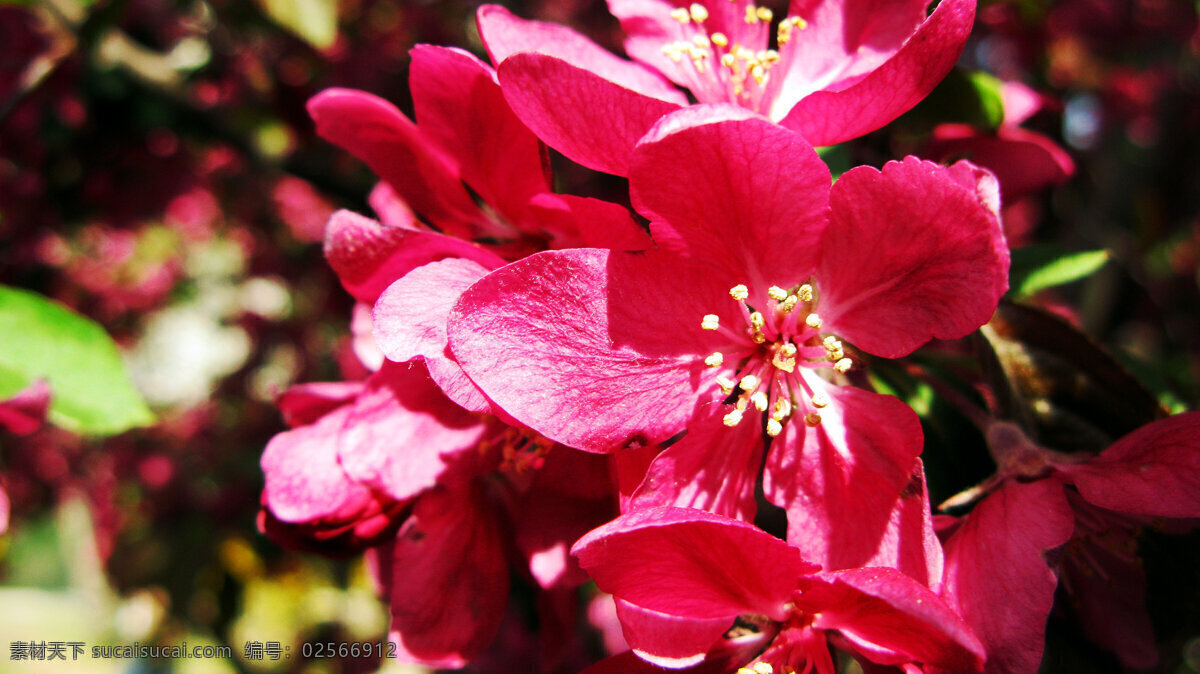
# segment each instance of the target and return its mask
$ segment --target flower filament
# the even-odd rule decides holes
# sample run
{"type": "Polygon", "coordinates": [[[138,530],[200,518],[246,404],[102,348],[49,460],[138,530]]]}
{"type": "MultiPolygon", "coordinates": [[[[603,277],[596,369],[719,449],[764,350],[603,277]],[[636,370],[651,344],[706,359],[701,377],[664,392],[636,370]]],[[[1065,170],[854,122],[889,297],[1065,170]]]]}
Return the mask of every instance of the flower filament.
{"type": "Polygon", "coordinates": [[[707,367],[720,370],[715,379],[731,408],[722,418],[726,426],[737,426],[751,407],[766,416],[766,433],[773,438],[782,432],[784,423],[795,413],[800,413],[807,426],[818,426],[821,422],[821,411],[833,402],[820,381],[803,369],[831,368],[844,374],[854,363],[846,356],[843,343],[832,335],[821,336],[822,321],[815,310],[817,296],[811,284],[805,283],[790,289],[773,286],[754,299],[763,301],[764,311],[758,311],[749,302],[752,296],[748,286],[739,284],[729,290],[730,297],[738,304],[745,326],[741,331],[721,325],[716,313],[703,316],[701,327],[707,330],[719,330],[733,341],[732,348],[711,354],[703,360],[707,367]]]}
{"type": "MultiPolygon", "coordinates": [[[[692,3],[689,7],[672,9],[671,17],[683,27],[683,38],[664,44],[662,52],[676,64],[679,79],[702,102],[731,102],[765,114],[772,100],[767,93],[771,79],[771,70],[782,60],[779,51],[769,47],[770,27],[775,15],[769,8],[747,4],[741,26],[734,26],[738,32],[732,37],[721,31],[709,31],[705,24],[710,18],[707,8],[699,3],[692,3]]],[[[808,24],[800,16],[787,16],[778,23],[775,40],[781,48],[793,38],[795,31],[804,29],[808,24]]]]}

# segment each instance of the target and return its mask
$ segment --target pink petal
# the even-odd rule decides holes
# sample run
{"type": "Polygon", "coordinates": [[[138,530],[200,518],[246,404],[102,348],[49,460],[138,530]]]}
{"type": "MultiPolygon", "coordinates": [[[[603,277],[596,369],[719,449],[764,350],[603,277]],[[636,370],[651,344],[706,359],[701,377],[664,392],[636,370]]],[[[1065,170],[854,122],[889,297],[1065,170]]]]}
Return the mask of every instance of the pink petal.
{"type": "Polygon", "coordinates": [[[427,264],[411,271],[392,284],[378,297],[373,314],[375,340],[390,361],[406,362],[415,358],[440,358],[447,344],[446,323],[451,309],[461,294],[477,280],[488,273],[489,268],[469,259],[449,258],[427,264]]]}
{"type": "Polygon", "coordinates": [[[343,210],[333,215],[326,229],[325,252],[326,258],[348,292],[360,301],[373,304],[387,286],[413,269],[429,262],[448,257],[459,257],[471,260],[490,268],[503,264],[502,260],[491,253],[475,245],[456,238],[426,231],[388,227],[368,218],[343,210]]]}
{"type": "Polygon", "coordinates": [[[832,221],[823,238],[821,263],[817,278],[821,315],[829,329],[867,351],[887,358],[905,355],[932,338],[955,339],[970,333],[989,319],[1007,286],[1009,256],[995,208],[998,204],[994,177],[964,161],[947,168],[909,156],[902,162],[888,162],[882,172],[863,166],[844,173],[833,188],[831,198],[832,221]]]}
{"type": "Polygon", "coordinates": [[[638,211],[650,218],[653,237],[660,246],[676,250],[752,286],[776,285],[787,288],[807,279],[816,265],[815,253],[827,220],[830,173],[813,149],[798,135],[730,105],[692,106],[662,119],[638,145],[630,166],[631,199],[638,211]]]}
{"type": "Polygon", "coordinates": [[[936,592],[940,591],[943,573],[944,559],[942,547],[935,532],[922,461],[918,459],[908,484],[903,488],[890,516],[889,522],[874,556],[862,563],[861,566],[895,568],[936,592]]]}
{"type": "Polygon", "coordinates": [[[305,522],[334,516],[348,504],[361,502],[369,498],[369,489],[348,476],[339,463],[337,453],[338,437],[342,432],[350,412],[349,406],[343,406],[324,416],[315,424],[297,428],[277,434],[268,443],[261,458],[261,466],[265,481],[263,500],[274,516],[285,522],[305,522]]]}
{"type": "Polygon", "coordinates": [[[585,70],[630,91],[675,104],[686,104],[686,98],[655,71],[639,64],[619,58],[572,29],[556,24],[520,19],[499,5],[482,5],[477,13],[479,31],[493,62],[499,64],[518,52],[532,51],[551,56],[579,69],[585,70]]]}
{"type": "Polygon", "coordinates": [[[724,425],[721,413],[702,411],[699,418],[689,423],[687,434],[656,457],[649,466],[644,480],[633,495],[628,508],[639,509],[660,506],[673,506],[695,508],[746,521],[753,521],[756,509],[754,489],[762,458],[762,430],[760,425],[748,422],[731,429],[724,425]]]}
{"type": "MultiPolygon", "coordinates": [[[[847,386],[824,386],[832,402],[820,412],[821,424],[809,429],[800,418],[793,420],[773,442],[764,470],[764,489],[768,499],[788,511],[788,540],[805,556],[827,569],[853,568],[900,555],[897,546],[919,546],[923,551],[926,543],[920,538],[897,542],[892,536],[919,533],[908,528],[898,533],[892,521],[908,508],[897,500],[919,498],[921,492],[913,486],[912,475],[924,441],[918,418],[910,408],[898,399],[847,386]]],[[[924,574],[924,564],[907,570],[924,574]]]]}
{"type": "Polygon", "coordinates": [[[654,245],[646,231],[634,221],[625,207],[599,199],[579,197],[571,195],[547,193],[535,196],[529,203],[531,218],[537,221],[545,231],[552,232],[556,235],[549,245],[551,249],[582,247],[591,247],[630,251],[650,249],[654,245]]]}
{"type": "Polygon", "coordinates": [[[28,435],[34,432],[44,424],[51,399],[51,388],[47,382],[39,379],[6,400],[0,400],[0,428],[16,435],[28,435]]]}
{"type": "Polygon", "coordinates": [[[616,611],[622,627],[623,634],[630,647],[639,657],[658,666],[675,670],[696,665],[705,659],[705,655],[730,627],[732,621],[726,617],[704,620],[679,617],[652,611],[621,600],[616,600],[616,611]]]}
{"type": "Polygon", "coordinates": [[[5,533],[9,524],[10,516],[10,503],[6,493],[0,485],[0,534],[5,533]]]}
{"type": "Polygon", "coordinates": [[[474,384],[446,349],[441,357],[429,359],[425,362],[431,378],[446,397],[467,411],[479,414],[501,414],[494,409],[484,393],[474,384]]]}
{"type": "Polygon", "coordinates": [[[296,427],[316,423],[320,418],[341,406],[352,402],[363,390],[363,382],[316,382],[292,386],[275,401],[288,427],[296,427]]]}
{"type": "Polygon", "coordinates": [[[621,86],[593,72],[551,55],[535,52],[521,52],[508,57],[497,68],[505,97],[514,112],[543,141],[569,158],[589,168],[619,175],[627,175],[630,153],[637,142],[659,118],[679,108],[684,101],[667,101],[621,86]]]}
{"type": "Polygon", "coordinates": [[[796,549],[749,524],[697,510],[678,508],[655,508],[628,513],[584,536],[571,550],[601,589],[645,609],[677,616],[698,619],[732,618],[743,613],[761,614],[782,621],[798,577],[812,572],[815,567],[802,559],[796,549]]]}
{"type": "Polygon", "coordinates": [[[351,343],[351,350],[360,365],[371,373],[377,371],[382,367],[385,357],[375,341],[373,333],[373,322],[370,305],[361,301],[354,304],[350,323],[351,343]]]}
{"type": "MultiPolygon", "coordinates": [[[[895,55],[861,79],[842,90],[817,91],[806,97],[785,113],[781,109],[771,116],[776,119],[785,114],[780,123],[799,132],[816,146],[831,145],[855,138],[882,127],[921,101],[950,71],[962,50],[974,22],[975,0],[943,0],[929,17],[895,55]]],[[[797,40],[804,38],[802,30],[797,40]]]]}
{"type": "Polygon", "coordinates": [[[421,228],[410,208],[387,182],[379,181],[368,196],[368,202],[384,226],[416,230],[421,228]]]}
{"type": "Polygon", "coordinates": [[[492,68],[463,50],[418,44],[411,51],[410,81],[416,117],[422,133],[457,161],[462,178],[487,203],[511,221],[516,220],[531,196],[551,190],[539,141],[515,116],[505,101],[492,68]]]}
{"type": "Polygon", "coordinates": [[[388,182],[413,209],[446,232],[461,236],[470,234],[466,224],[482,219],[482,214],[462,186],[458,166],[441,150],[434,145],[391,103],[366,92],[337,88],[325,90],[309,101],[307,110],[316,123],[318,135],[346,150],[369,165],[376,175],[388,182]]]}
{"type": "Polygon", "coordinates": [[[943,124],[934,129],[931,140],[921,154],[936,159],[964,158],[993,172],[999,181],[1005,204],[1050,186],[1062,183],[1074,174],[1074,164],[1069,155],[1049,138],[1044,135],[1018,128],[1002,127],[993,134],[982,133],[967,124],[943,124]]]}
{"type": "Polygon", "coordinates": [[[655,252],[626,253],[579,249],[538,253],[488,274],[463,294],[452,313],[449,329],[452,354],[487,396],[517,420],[553,440],[588,451],[601,452],[661,442],[685,428],[698,395],[711,386],[701,359],[720,343],[714,333],[698,329],[706,306],[724,307],[730,304],[723,286],[712,284],[711,275],[655,252]],[[687,288],[692,297],[682,303],[677,288],[687,288]]]}
{"type": "Polygon", "coordinates": [[[1187,518],[1200,517],[1200,412],[1187,412],[1150,423],[1123,437],[1094,459],[1080,464],[1058,466],[1089,503],[1115,511],[1156,517],[1187,518]]]}
{"type": "Polygon", "coordinates": [[[1047,479],[1029,483],[1006,481],[975,507],[945,543],[946,567],[943,594],[973,628],[985,647],[987,654],[986,672],[1019,674],[1036,672],[1042,655],[1046,620],[1052,605],[1057,579],[1046,558],[1046,551],[1066,543],[1073,531],[1073,515],[1063,495],[1063,485],[1055,479],[1047,479]]]}
{"type": "Polygon", "coordinates": [[[913,661],[961,672],[983,670],[984,648],[970,628],[951,608],[929,589],[900,572],[889,568],[863,568],[825,574],[805,580],[805,589],[796,602],[797,608],[817,615],[815,626],[820,629],[835,630],[864,651],[875,663],[896,664],[913,661]]]}
{"type": "Polygon", "coordinates": [[[448,400],[428,376],[424,368],[388,363],[368,381],[366,390],[349,410],[344,427],[338,437],[338,455],[346,473],[358,481],[372,486],[399,500],[408,499],[433,486],[452,465],[460,461],[459,453],[472,457],[486,428],[477,418],[448,400]]]}
{"type": "Polygon", "coordinates": [[[436,667],[456,668],[467,664],[495,638],[507,601],[509,581],[500,525],[494,504],[487,501],[480,488],[457,491],[438,489],[423,495],[393,544],[379,549],[378,562],[391,611],[390,637],[398,645],[400,659],[436,667]]]}

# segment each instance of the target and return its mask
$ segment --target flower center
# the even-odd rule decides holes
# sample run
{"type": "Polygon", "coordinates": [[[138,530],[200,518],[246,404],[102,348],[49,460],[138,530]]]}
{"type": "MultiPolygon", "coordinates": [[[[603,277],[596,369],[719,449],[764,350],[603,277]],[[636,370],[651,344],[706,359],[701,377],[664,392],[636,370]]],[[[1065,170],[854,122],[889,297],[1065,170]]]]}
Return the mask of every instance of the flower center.
{"type": "Polygon", "coordinates": [[[768,415],[766,431],[772,438],[782,433],[782,423],[796,412],[803,412],[806,425],[816,426],[821,423],[820,410],[831,403],[830,397],[802,369],[832,368],[844,374],[854,363],[846,357],[843,343],[832,335],[821,336],[822,320],[816,312],[817,297],[813,285],[805,283],[788,290],[773,285],[767,290],[764,311],[758,311],[748,303],[750,292],[745,285],[734,286],[728,293],[737,302],[744,324],[736,329],[722,326],[716,314],[706,314],[701,321],[701,329],[719,331],[731,338],[733,348],[710,354],[704,361],[708,367],[722,371],[715,379],[733,409],[724,416],[724,423],[731,427],[739,424],[750,407],[768,415]]]}
{"type": "MultiPolygon", "coordinates": [[[[683,26],[685,38],[665,44],[661,51],[676,64],[680,78],[700,102],[731,102],[762,113],[769,107],[770,97],[766,95],[772,69],[781,59],[779,52],[769,47],[770,27],[774,17],[770,9],[749,4],[745,6],[744,25],[733,38],[720,31],[709,32],[705,25],[710,14],[703,4],[693,3],[689,7],[672,10],[671,17],[683,26]]],[[[808,24],[799,16],[788,16],[779,22],[776,33],[777,43],[781,48],[792,38],[794,31],[804,29],[808,24]]]]}

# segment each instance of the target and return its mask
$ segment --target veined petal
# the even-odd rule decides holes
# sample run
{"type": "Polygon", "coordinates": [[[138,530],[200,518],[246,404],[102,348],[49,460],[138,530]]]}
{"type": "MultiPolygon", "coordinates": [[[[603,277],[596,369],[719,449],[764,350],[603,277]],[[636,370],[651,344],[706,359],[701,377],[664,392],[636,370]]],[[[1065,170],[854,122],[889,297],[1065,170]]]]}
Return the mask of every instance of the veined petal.
{"type": "Polygon", "coordinates": [[[705,655],[730,627],[730,620],[724,617],[705,620],[679,617],[648,610],[617,598],[616,610],[626,642],[633,651],[644,660],[670,670],[689,669],[705,660],[705,655]]]}
{"type": "Polygon", "coordinates": [[[801,558],[798,550],[749,524],[697,510],[680,508],[655,508],[628,513],[584,536],[571,550],[603,591],[641,607],[675,616],[699,619],[729,618],[746,613],[764,615],[780,621],[788,615],[786,606],[800,576],[814,572],[815,567],[801,558]]]}
{"type": "Polygon", "coordinates": [[[629,509],[639,509],[657,506],[674,506],[700,509],[745,521],[753,521],[756,509],[754,488],[761,462],[763,445],[761,424],[747,422],[730,429],[723,423],[721,406],[715,406],[711,411],[705,410],[689,423],[687,434],[655,457],[648,468],[645,478],[634,494],[629,504],[629,509]]]}
{"type": "Polygon", "coordinates": [[[429,358],[441,357],[447,345],[446,324],[452,307],[462,293],[476,281],[488,273],[489,268],[469,259],[449,258],[424,265],[408,273],[392,284],[380,295],[373,312],[373,320],[375,339],[380,348],[389,359],[398,362],[405,362],[418,357],[429,358]]]}
{"type": "Polygon", "coordinates": [[[362,392],[364,384],[360,381],[348,381],[346,382],[313,382],[293,386],[277,398],[276,403],[286,424],[291,427],[296,427],[316,423],[319,419],[335,409],[351,402],[362,392]]]}
{"type": "Polygon", "coordinates": [[[475,448],[486,428],[476,417],[448,400],[430,379],[424,367],[385,363],[384,367],[368,380],[367,389],[348,410],[344,425],[337,437],[338,458],[346,473],[358,481],[376,488],[399,500],[410,498],[436,484],[457,460],[460,453],[474,459],[475,448]]]}
{"type": "Polygon", "coordinates": [[[334,214],[327,225],[324,249],[327,260],[348,292],[361,302],[372,304],[389,285],[413,269],[429,262],[448,257],[458,257],[474,261],[488,268],[500,266],[504,261],[490,252],[463,240],[429,231],[389,227],[373,220],[342,209],[334,214]]]}
{"type": "Polygon", "coordinates": [[[553,234],[554,238],[549,244],[550,249],[590,247],[629,251],[646,250],[655,247],[647,232],[634,221],[626,207],[602,200],[571,195],[543,193],[531,199],[529,205],[529,218],[538,222],[542,230],[553,234]]]}
{"type": "Polygon", "coordinates": [[[538,52],[517,52],[498,65],[498,74],[506,100],[522,122],[547,144],[573,160],[589,168],[618,175],[627,175],[630,153],[637,142],[659,118],[679,108],[684,101],[665,101],[619,85],[591,71],[554,56],[538,52]]]}
{"type": "Polygon", "coordinates": [[[499,64],[518,52],[531,51],[551,56],[579,69],[585,70],[621,87],[645,96],[680,105],[686,103],[686,98],[658,73],[639,64],[618,57],[568,27],[555,24],[518,18],[499,5],[482,5],[476,13],[480,35],[494,64],[499,64]]]}
{"type": "Polygon", "coordinates": [[[411,52],[410,83],[416,116],[421,132],[456,160],[463,180],[488,204],[495,208],[511,222],[515,221],[532,195],[550,191],[551,186],[543,163],[540,142],[516,117],[506,103],[492,68],[467,52],[457,49],[418,44],[411,52]]]}
{"type": "Polygon", "coordinates": [[[862,568],[821,574],[804,580],[804,590],[795,603],[799,609],[817,615],[814,625],[820,629],[835,630],[862,649],[878,664],[898,664],[914,661],[955,671],[981,671],[984,659],[983,647],[970,628],[945,602],[926,587],[897,570],[888,568],[862,568]]]}
{"type": "Polygon", "coordinates": [[[369,489],[349,477],[339,464],[337,453],[337,440],[349,415],[350,407],[343,406],[322,417],[317,423],[279,433],[268,442],[260,461],[265,480],[263,502],[275,517],[284,522],[296,523],[316,520],[335,515],[345,504],[368,499],[369,489]]]}
{"type": "Polygon", "coordinates": [[[703,315],[731,304],[725,291],[731,284],[661,253],[624,253],[590,249],[541,252],[492,272],[463,293],[452,313],[449,330],[452,353],[471,378],[501,409],[548,438],[588,451],[601,452],[662,442],[684,428],[701,393],[711,388],[702,359],[721,343],[722,335],[699,329],[703,315]]]}
{"type": "Polygon", "coordinates": [[[822,318],[832,331],[870,353],[890,358],[905,355],[932,338],[955,339],[970,333],[990,318],[1007,286],[1009,255],[996,210],[998,204],[995,177],[963,161],[947,168],[911,157],[885,165],[882,172],[866,166],[846,172],[833,187],[831,197],[831,222],[822,241],[820,266],[817,277],[822,318]]]}
{"type": "Polygon", "coordinates": [[[396,643],[403,659],[436,667],[459,668],[472,660],[494,639],[507,605],[509,578],[497,510],[475,486],[459,490],[437,489],[421,496],[394,543],[377,549],[377,560],[382,585],[391,609],[390,638],[396,643]]]}
{"type": "Polygon", "coordinates": [[[987,654],[986,673],[1031,674],[1037,671],[1044,645],[1045,624],[1052,605],[1057,579],[1045,556],[1046,551],[1066,543],[1073,531],[1073,515],[1063,493],[1063,484],[1055,479],[1045,479],[1025,484],[1008,479],[978,504],[945,542],[946,568],[943,595],[973,628],[985,647],[987,654]]]}
{"type": "Polygon", "coordinates": [[[828,220],[830,171],[802,137],[739,108],[726,105],[692,106],[660,120],[637,146],[630,168],[631,198],[637,210],[651,219],[651,229],[656,242],[756,286],[776,285],[787,288],[808,278],[816,264],[816,252],[828,220]]]}
{"type": "MultiPolygon", "coordinates": [[[[920,530],[896,530],[898,511],[906,508],[897,501],[922,498],[921,484],[911,480],[924,440],[916,413],[898,399],[847,386],[827,386],[824,390],[832,402],[820,412],[821,424],[809,429],[800,419],[784,425],[783,433],[775,439],[767,458],[764,473],[764,490],[768,499],[788,511],[788,540],[806,556],[826,569],[847,569],[880,562],[898,554],[892,549],[899,545],[926,546],[921,537],[900,542],[892,536],[920,534],[920,530]]],[[[917,575],[925,570],[915,566],[909,570],[917,575]]]]}
{"type": "MultiPolygon", "coordinates": [[[[780,102],[771,117],[786,127],[797,130],[816,146],[831,145],[855,138],[882,127],[920,102],[945,76],[957,61],[974,22],[975,0],[944,0],[894,55],[862,77],[842,80],[843,88],[834,83],[826,84],[788,109],[780,102]]],[[[803,31],[796,39],[803,40],[803,31]]]]}
{"type": "Polygon", "coordinates": [[[1123,437],[1095,458],[1083,463],[1058,466],[1090,504],[1121,512],[1158,517],[1183,518],[1200,518],[1200,412],[1187,412],[1150,423],[1123,437]]]}
{"type": "Polygon", "coordinates": [[[392,103],[360,90],[326,89],[308,102],[308,111],[316,124],[318,134],[366,162],[381,179],[387,181],[414,210],[446,232],[461,236],[471,236],[468,224],[482,219],[482,214],[462,186],[458,166],[439,148],[433,144],[392,103]]]}

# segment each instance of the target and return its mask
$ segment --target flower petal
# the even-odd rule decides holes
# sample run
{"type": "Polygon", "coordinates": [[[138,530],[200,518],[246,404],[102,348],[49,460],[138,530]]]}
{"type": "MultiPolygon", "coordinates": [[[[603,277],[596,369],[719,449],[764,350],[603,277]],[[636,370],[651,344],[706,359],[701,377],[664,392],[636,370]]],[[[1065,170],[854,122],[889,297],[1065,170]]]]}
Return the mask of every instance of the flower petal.
{"type": "Polygon", "coordinates": [[[422,496],[393,544],[378,549],[378,568],[391,611],[390,638],[397,644],[400,659],[436,667],[458,668],[468,663],[493,640],[506,610],[509,583],[508,570],[495,505],[487,501],[480,488],[453,491],[440,488],[422,496]]]}
{"type": "Polygon", "coordinates": [[[1066,543],[1073,531],[1073,517],[1059,480],[1044,479],[1030,483],[1006,481],[977,505],[945,542],[946,568],[943,594],[973,628],[985,647],[988,658],[985,671],[991,673],[1032,673],[1037,671],[1044,645],[1045,624],[1052,605],[1057,579],[1045,556],[1046,551],[1066,543]]]}
{"type": "MultiPolygon", "coordinates": [[[[877,63],[878,54],[860,64],[845,64],[846,70],[839,73],[841,81],[821,81],[820,89],[806,96],[788,110],[785,98],[772,111],[772,118],[799,132],[816,146],[831,145],[855,138],[882,127],[920,102],[950,71],[961,52],[974,22],[975,0],[943,0],[895,54],[860,78],[852,76],[877,63]]],[[[860,2],[854,4],[871,13],[877,3],[860,2]]],[[[892,39],[895,35],[889,30],[880,30],[877,36],[892,39]]],[[[805,36],[802,30],[794,39],[802,42],[805,36]]],[[[910,10],[917,3],[906,3],[902,6],[910,10]]]]}
{"type": "Polygon", "coordinates": [[[349,410],[344,427],[337,437],[339,459],[346,473],[358,481],[376,488],[399,500],[408,499],[433,486],[459,460],[458,453],[474,459],[475,448],[487,427],[476,417],[447,399],[429,377],[424,367],[385,363],[384,367],[368,380],[367,389],[349,410]]]}
{"type": "MultiPolygon", "coordinates": [[[[827,570],[853,568],[897,556],[896,546],[909,545],[924,547],[922,539],[898,541],[891,537],[914,530],[896,531],[893,521],[905,507],[896,501],[920,498],[921,491],[911,478],[924,441],[918,417],[907,405],[895,398],[847,386],[824,386],[832,403],[820,411],[821,423],[809,429],[800,418],[784,426],[784,432],[773,442],[764,470],[764,490],[768,499],[788,511],[788,540],[806,556],[827,570]]],[[[925,571],[916,566],[908,571],[921,575],[925,571]]]]}
{"type": "Polygon", "coordinates": [[[434,145],[391,103],[366,92],[335,88],[323,91],[308,102],[308,112],[315,122],[320,136],[346,150],[369,165],[376,175],[388,182],[417,213],[437,224],[442,231],[461,236],[469,236],[468,224],[482,219],[481,213],[461,184],[458,166],[439,148],[434,145]]]}
{"type": "Polygon", "coordinates": [[[492,68],[463,50],[419,44],[411,52],[410,81],[416,118],[423,133],[457,161],[462,178],[482,199],[512,222],[517,220],[527,201],[536,194],[551,191],[539,141],[515,116],[505,101],[492,68]]]}
{"type": "Polygon", "coordinates": [[[720,344],[720,335],[699,328],[705,307],[732,305],[724,291],[703,272],[657,252],[631,253],[578,249],[539,253],[492,272],[463,293],[452,313],[449,330],[452,353],[473,381],[500,407],[522,423],[555,441],[596,453],[661,442],[684,429],[698,396],[716,385],[709,383],[702,359],[720,344]],[[679,289],[687,289],[690,297],[681,303],[679,289]]]}
{"type": "Polygon", "coordinates": [[[296,523],[321,519],[334,515],[348,503],[367,500],[370,489],[349,477],[339,463],[337,453],[337,437],[342,432],[351,407],[343,406],[326,415],[314,424],[278,433],[268,442],[260,461],[265,481],[263,496],[264,505],[281,521],[296,523]]]}
{"type": "Polygon", "coordinates": [[[651,219],[651,232],[659,245],[684,254],[754,287],[772,285],[788,288],[808,278],[816,265],[815,252],[826,224],[831,173],[812,148],[800,136],[740,109],[725,105],[690,106],[659,121],[636,148],[630,167],[631,198],[638,211],[651,219]]]}
{"type": "Polygon", "coordinates": [[[1058,466],[1089,503],[1115,511],[1156,517],[1187,518],[1200,517],[1200,412],[1187,412],[1150,423],[1123,437],[1092,460],[1078,464],[1058,466]]]}
{"type": "Polygon", "coordinates": [[[326,258],[348,292],[360,301],[372,304],[390,284],[413,269],[429,262],[448,257],[459,257],[472,260],[488,268],[500,266],[504,262],[492,253],[466,241],[434,232],[383,226],[379,222],[342,209],[332,216],[326,228],[325,251],[326,258]]]}
{"type": "Polygon", "coordinates": [[[34,432],[44,424],[52,393],[50,385],[44,380],[39,379],[26,387],[10,398],[0,401],[0,428],[16,435],[28,435],[34,432]]]}
{"type": "Polygon", "coordinates": [[[317,382],[294,385],[276,399],[276,404],[289,428],[316,423],[319,419],[338,407],[352,402],[363,391],[363,383],[359,381],[346,382],[317,382]]]}
{"type": "Polygon", "coordinates": [[[1074,174],[1074,163],[1070,156],[1049,138],[1038,133],[1014,127],[1003,126],[993,134],[982,132],[967,124],[942,124],[933,130],[931,140],[922,151],[922,155],[934,159],[964,158],[993,172],[997,177],[1006,206],[1022,197],[1063,182],[1074,174]]]}
{"type": "Polygon", "coordinates": [[[584,536],[571,550],[603,591],[641,607],[675,616],[699,619],[732,618],[743,613],[760,614],[782,621],[798,577],[812,572],[816,567],[802,559],[796,549],[749,524],[697,510],[678,508],[654,508],[628,513],[584,536]]]}
{"type": "Polygon", "coordinates": [[[497,67],[506,100],[522,122],[547,144],[573,160],[589,168],[618,175],[627,175],[630,153],[637,142],[659,118],[679,108],[681,103],[664,101],[614,83],[589,70],[581,68],[554,56],[536,52],[520,52],[509,57],[497,67]]]}
{"type": "Polygon", "coordinates": [[[662,452],[652,461],[643,481],[634,494],[628,507],[632,509],[665,506],[696,508],[745,521],[753,521],[756,509],[754,489],[760,466],[763,446],[761,425],[748,421],[733,428],[724,426],[719,406],[710,411],[702,411],[699,418],[689,423],[687,434],[662,452]]]}
{"type": "Polygon", "coordinates": [[[549,245],[551,249],[590,247],[630,251],[651,249],[654,245],[646,231],[634,221],[625,207],[599,199],[580,197],[571,195],[546,193],[535,196],[529,203],[531,218],[539,223],[543,230],[555,235],[549,245]]]}
{"type": "Polygon", "coordinates": [[[483,5],[478,10],[477,17],[480,35],[494,63],[499,64],[518,52],[533,51],[553,57],[633,92],[675,104],[686,104],[686,98],[655,71],[639,64],[618,57],[566,26],[518,18],[499,5],[483,5]]]}
{"type": "Polygon", "coordinates": [[[705,655],[730,627],[731,619],[724,617],[705,620],[679,617],[652,611],[618,599],[616,603],[616,611],[621,624],[623,634],[631,649],[642,659],[661,667],[676,670],[697,665],[705,659],[705,655]]]}
{"type": "Polygon", "coordinates": [[[912,661],[960,672],[982,670],[984,658],[983,647],[970,628],[945,602],[926,587],[897,570],[888,568],[862,568],[823,574],[804,580],[804,590],[797,600],[797,608],[817,615],[815,626],[821,629],[834,630],[867,652],[873,661],[879,664],[899,664],[912,661]]]}
{"type": "Polygon", "coordinates": [[[488,273],[489,268],[465,258],[448,258],[424,265],[406,274],[388,287],[380,296],[374,307],[373,322],[376,342],[388,359],[397,362],[406,362],[415,358],[440,358],[447,344],[446,325],[452,307],[462,293],[476,281],[488,273]]]}
{"type": "Polygon", "coordinates": [[[831,190],[832,221],[821,243],[822,258],[817,278],[821,315],[829,329],[870,353],[886,357],[904,356],[931,338],[954,339],[970,333],[989,319],[1007,286],[1009,256],[996,211],[998,200],[994,177],[964,161],[947,168],[909,156],[901,162],[888,162],[881,172],[865,166],[844,173],[831,190]]]}

